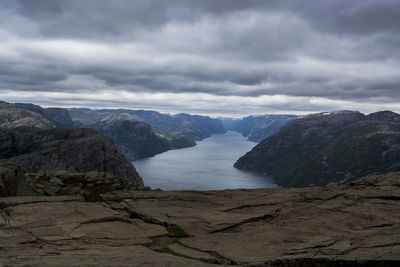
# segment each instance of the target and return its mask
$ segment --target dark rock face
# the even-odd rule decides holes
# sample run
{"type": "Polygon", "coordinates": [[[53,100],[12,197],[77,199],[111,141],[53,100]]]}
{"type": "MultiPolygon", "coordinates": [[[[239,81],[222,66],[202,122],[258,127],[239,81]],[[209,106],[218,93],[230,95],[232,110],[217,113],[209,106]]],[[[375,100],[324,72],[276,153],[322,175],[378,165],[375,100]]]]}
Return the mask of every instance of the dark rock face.
{"type": "Polygon", "coordinates": [[[18,196],[31,195],[35,195],[30,186],[27,182],[26,178],[21,168],[17,165],[13,163],[9,162],[0,162],[0,197],[18,196]]]}
{"type": "Polygon", "coordinates": [[[73,122],[71,118],[67,109],[59,108],[43,108],[37,105],[32,104],[28,103],[16,103],[15,106],[20,109],[27,110],[37,113],[41,115],[50,121],[54,123],[56,127],[67,128],[73,127],[73,122]]]}
{"type": "Polygon", "coordinates": [[[19,108],[15,105],[0,101],[0,128],[10,128],[8,129],[27,126],[28,127],[35,127],[41,129],[50,129],[56,127],[53,123],[45,118],[39,114],[28,110],[24,110],[19,108]]]}
{"type": "Polygon", "coordinates": [[[24,172],[33,172],[59,170],[65,170],[73,172],[84,172],[95,171],[106,172],[119,177],[130,179],[139,185],[143,185],[143,181],[136,171],[134,167],[116,147],[109,138],[90,129],[64,129],[58,128],[45,130],[26,128],[6,129],[0,129],[0,159],[18,164],[24,172]]]}
{"type": "Polygon", "coordinates": [[[256,171],[260,173],[272,175],[279,186],[299,187],[317,185],[340,184],[351,181],[366,175],[377,174],[400,170],[400,124],[397,120],[397,114],[387,113],[374,113],[367,116],[359,112],[341,111],[330,113],[325,113],[310,115],[300,119],[290,121],[277,133],[264,140],[236,162],[235,167],[240,169],[256,171]]]}

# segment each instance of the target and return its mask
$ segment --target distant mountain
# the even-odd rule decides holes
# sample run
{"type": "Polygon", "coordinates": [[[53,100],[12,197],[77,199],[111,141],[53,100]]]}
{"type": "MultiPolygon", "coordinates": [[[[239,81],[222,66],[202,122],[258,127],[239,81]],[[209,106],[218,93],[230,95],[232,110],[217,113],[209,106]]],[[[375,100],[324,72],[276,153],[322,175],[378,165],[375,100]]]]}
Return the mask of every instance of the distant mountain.
{"type": "Polygon", "coordinates": [[[0,128],[7,128],[9,129],[21,127],[33,127],[41,129],[48,129],[55,128],[54,123],[37,113],[31,111],[18,108],[16,105],[0,101],[0,128]]]}
{"type": "Polygon", "coordinates": [[[113,110],[111,109],[106,109],[104,110],[95,110],[98,112],[108,112],[120,114],[123,113],[134,115],[150,125],[153,129],[156,132],[169,137],[173,137],[179,135],[188,137],[195,141],[201,140],[208,137],[213,134],[224,133],[226,130],[221,120],[216,118],[211,118],[207,116],[193,115],[183,113],[175,115],[164,114],[154,111],[140,110],[118,109],[113,110]]]}
{"type": "Polygon", "coordinates": [[[108,135],[118,146],[127,157],[132,161],[142,158],[153,156],[171,149],[176,149],[196,145],[193,141],[183,136],[168,137],[159,135],[153,132],[150,126],[138,117],[134,115],[126,113],[108,112],[98,112],[93,110],[81,109],[71,109],[70,113],[73,118],[76,125],[80,127],[86,127],[94,129],[99,132],[108,135]]]}
{"type": "Polygon", "coordinates": [[[31,111],[37,113],[41,115],[55,124],[56,127],[67,128],[73,127],[73,122],[71,118],[67,109],[61,108],[43,108],[37,105],[32,104],[28,103],[15,103],[15,107],[22,109],[31,111]]]}
{"type": "Polygon", "coordinates": [[[255,142],[259,142],[267,137],[272,135],[276,133],[280,128],[290,120],[298,118],[298,116],[294,115],[264,115],[260,116],[249,116],[242,119],[238,119],[222,118],[224,125],[227,129],[235,131],[242,133],[243,136],[248,138],[248,140],[255,142]]]}
{"type": "Polygon", "coordinates": [[[367,116],[359,112],[347,111],[313,114],[300,119],[289,121],[278,133],[265,139],[235,163],[235,167],[244,170],[250,170],[273,176],[277,184],[281,186],[297,187],[345,183],[367,175],[383,173],[400,170],[400,115],[389,111],[384,111],[370,114],[367,116]]]}

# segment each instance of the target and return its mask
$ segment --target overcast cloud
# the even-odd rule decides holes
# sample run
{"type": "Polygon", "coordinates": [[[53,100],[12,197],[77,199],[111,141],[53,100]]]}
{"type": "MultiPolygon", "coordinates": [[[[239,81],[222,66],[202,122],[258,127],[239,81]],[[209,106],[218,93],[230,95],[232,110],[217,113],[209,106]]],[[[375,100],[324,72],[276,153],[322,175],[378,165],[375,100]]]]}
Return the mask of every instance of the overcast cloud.
{"type": "Polygon", "coordinates": [[[84,0],[1,0],[0,5],[0,99],[11,102],[31,102],[47,106],[113,107],[117,108],[150,109],[166,112],[185,112],[215,115],[240,115],[270,113],[305,113],[343,109],[351,109],[366,112],[388,109],[400,112],[400,1],[394,0],[325,0],[248,1],[236,0],[177,0],[173,1],[155,0],[84,0]]]}

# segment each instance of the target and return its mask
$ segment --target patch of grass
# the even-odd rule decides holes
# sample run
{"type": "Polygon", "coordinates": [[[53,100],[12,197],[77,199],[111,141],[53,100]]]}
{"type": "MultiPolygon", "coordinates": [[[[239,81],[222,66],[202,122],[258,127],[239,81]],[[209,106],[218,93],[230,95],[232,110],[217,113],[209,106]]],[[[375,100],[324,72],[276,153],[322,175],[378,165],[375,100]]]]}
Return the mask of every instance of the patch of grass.
{"type": "Polygon", "coordinates": [[[185,238],[190,237],[190,235],[186,233],[183,229],[176,225],[168,225],[166,229],[168,233],[167,236],[170,237],[185,238]]]}

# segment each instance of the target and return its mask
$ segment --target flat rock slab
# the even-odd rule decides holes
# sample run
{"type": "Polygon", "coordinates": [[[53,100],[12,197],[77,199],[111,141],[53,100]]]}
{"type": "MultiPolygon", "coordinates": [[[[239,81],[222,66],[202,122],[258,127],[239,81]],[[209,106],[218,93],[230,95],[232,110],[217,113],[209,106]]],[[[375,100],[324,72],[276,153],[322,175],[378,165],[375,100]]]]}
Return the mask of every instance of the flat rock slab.
{"type": "Polygon", "coordinates": [[[248,266],[326,266],[400,266],[400,172],[365,178],[346,186],[313,188],[206,191],[135,192],[124,193],[107,202],[88,202],[72,197],[52,197],[0,198],[0,265],[10,266],[180,266],[184,264],[191,266],[231,265],[248,266]]]}

